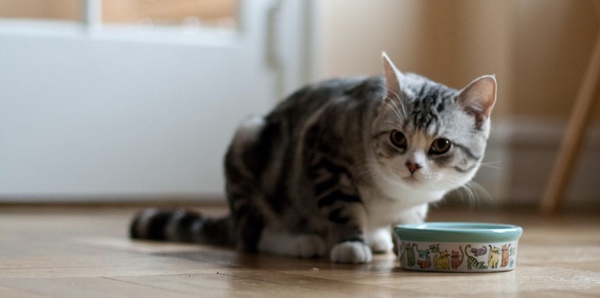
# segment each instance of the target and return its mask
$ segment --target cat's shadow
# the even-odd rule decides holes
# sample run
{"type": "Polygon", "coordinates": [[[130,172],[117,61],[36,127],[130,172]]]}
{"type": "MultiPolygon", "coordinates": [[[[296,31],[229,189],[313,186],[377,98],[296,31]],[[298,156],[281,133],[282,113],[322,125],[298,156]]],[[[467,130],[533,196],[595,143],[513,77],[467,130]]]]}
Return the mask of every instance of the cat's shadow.
{"type": "Polygon", "coordinates": [[[220,247],[212,247],[205,249],[209,246],[204,246],[197,251],[173,252],[155,254],[164,257],[169,257],[180,258],[200,263],[203,265],[227,269],[279,270],[292,271],[307,270],[312,271],[331,270],[377,272],[404,273],[414,273],[400,268],[395,255],[391,253],[380,255],[375,255],[372,262],[367,264],[339,264],[333,263],[326,258],[296,258],[260,253],[243,253],[230,248],[220,247]]]}

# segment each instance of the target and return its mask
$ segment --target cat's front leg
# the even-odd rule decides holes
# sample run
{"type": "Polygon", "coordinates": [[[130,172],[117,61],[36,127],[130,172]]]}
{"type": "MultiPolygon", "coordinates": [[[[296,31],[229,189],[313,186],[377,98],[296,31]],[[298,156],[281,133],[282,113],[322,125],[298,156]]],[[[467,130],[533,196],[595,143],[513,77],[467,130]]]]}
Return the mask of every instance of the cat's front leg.
{"type": "Polygon", "coordinates": [[[366,213],[364,209],[364,205],[360,202],[343,202],[346,204],[340,204],[331,211],[327,219],[331,222],[330,231],[330,242],[334,243],[329,254],[332,261],[338,263],[369,263],[372,259],[372,252],[370,247],[365,243],[364,234],[366,224],[366,213]]]}
{"type": "Polygon", "coordinates": [[[368,232],[366,241],[373,253],[386,253],[392,250],[394,246],[392,239],[392,233],[389,227],[382,227],[368,232]]]}
{"type": "Polygon", "coordinates": [[[328,231],[327,242],[330,249],[329,254],[331,261],[339,263],[366,263],[372,260],[372,251],[365,242],[365,234],[367,223],[367,214],[364,203],[347,169],[348,167],[319,152],[311,152],[309,159],[308,176],[312,181],[314,188],[314,202],[320,213],[320,218],[328,231]]]}

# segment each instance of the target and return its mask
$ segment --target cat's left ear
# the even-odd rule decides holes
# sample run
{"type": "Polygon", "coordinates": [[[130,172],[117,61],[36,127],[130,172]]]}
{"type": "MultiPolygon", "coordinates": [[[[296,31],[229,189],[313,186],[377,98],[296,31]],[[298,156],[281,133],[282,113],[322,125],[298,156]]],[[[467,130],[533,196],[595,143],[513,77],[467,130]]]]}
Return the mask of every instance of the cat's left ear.
{"type": "Polygon", "coordinates": [[[399,99],[401,92],[400,82],[403,75],[395,66],[385,52],[382,53],[383,71],[385,80],[386,94],[386,98],[391,99],[399,99]]]}
{"type": "Polygon", "coordinates": [[[496,101],[497,85],[496,78],[492,75],[485,75],[473,81],[460,91],[457,97],[457,101],[467,113],[475,116],[477,127],[484,123],[489,117],[496,101]]]}

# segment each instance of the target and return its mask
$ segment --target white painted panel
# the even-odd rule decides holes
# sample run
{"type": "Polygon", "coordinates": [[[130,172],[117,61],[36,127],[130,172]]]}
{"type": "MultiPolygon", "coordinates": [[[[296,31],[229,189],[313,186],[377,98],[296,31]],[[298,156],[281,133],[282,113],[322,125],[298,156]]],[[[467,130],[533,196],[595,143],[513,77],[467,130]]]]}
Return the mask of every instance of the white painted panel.
{"type": "Polygon", "coordinates": [[[1,153],[0,189],[3,194],[20,193],[26,194],[71,193],[143,193],[164,192],[171,193],[222,192],[221,157],[237,122],[247,114],[264,112],[273,101],[268,73],[260,73],[233,48],[203,48],[181,45],[155,45],[151,48],[135,43],[104,41],[89,42],[81,39],[44,40],[16,37],[3,39],[0,62],[0,88],[2,92],[0,130],[1,153]]]}
{"type": "Polygon", "coordinates": [[[0,199],[89,196],[98,197],[177,195],[221,195],[224,186],[222,159],[229,141],[238,123],[249,114],[264,114],[277,100],[276,72],[266,63],[265,18],[269,1],[249,1],[241,16],[241,33],[204,40],[191,38],[180,33],[172,35],[167,32],[144,33],[136,29],[104,28],[90,36],[83,27],[73,24],[48,24],[49,28],[39,28],[39,24],[9,24],[0,20],[0,199]]]}

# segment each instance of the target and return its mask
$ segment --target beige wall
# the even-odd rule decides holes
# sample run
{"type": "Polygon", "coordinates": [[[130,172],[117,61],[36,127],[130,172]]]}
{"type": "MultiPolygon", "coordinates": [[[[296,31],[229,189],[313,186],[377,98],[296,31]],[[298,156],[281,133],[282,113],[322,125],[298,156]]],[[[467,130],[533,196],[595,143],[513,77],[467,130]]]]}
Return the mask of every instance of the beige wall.
{"type": "MultiPolygon", "coordinates": [[[[485,158],[492,166],[481,168],[476,179],[496,202],[506,202],[518,204],[535,204],[542,195],[575,98],[600,29],[600,0],[369,0],[320,0],[321,15],[320,78],[361,74],[380,74],[380,52],[386,50],[402,71],[417,72],[455,88],[460,88],[471,80],[482,74],[495,73],[499,83],[498,102],[492,116],[494,122],[491,140],[485,158]]],[[[598,185],[593,177],[598,177],[597,166],[600,161],[596,144],[600,143],[600,104],[596,104],[594,115],[594,125],[588,134],[581,157],[573,172],[573,176],[567,196],[567,202],[584,206],[598,201],[598,185]]]]}
{"type": "Polygon", "coordinates": [[[511,84],[509,74],[511,64],[508,58],[511,54],[510,29],[505,20],[510,17],[508,3],[503,1],[481,0],[438,1],[432,0],[375,0],[371,1],[351,0],[330,0],[322,2],[322,77],[330,77],[361,74],[380,74],[380,52],[386,51],[402,71],[419,73],[455,88],[461,88],[480,75],[496,73],[500,82],[499,94],[503,97],[496,107],[495,114],[507,114],[510,109],[509,101],[503,98],[509,97],[511,84]]]}
{"type": "MultiPolygon", "coordinates": [[[[516,22],[517,29],[515,33],[515,68],[514,72],[515,84],[514,111],[515,115],[560,118],[565,118],[570,110],[589,60],[594,43],[598,35],[600,27],[600,1],[594,0],[573,1],[569,0],[520,0],[515,2],[516,22]]],[[[598,119],[600,106],[596,106],[595,118],[598,119]]]]}
{"type": "Polygon", "coordinates": [[[482,74],[496,73],[499,83],[499,101],[493,115],[496,119],[518,116],[566,119],[570,110],[600,26],[600,12],[596,14],[594,0],[459,0],[447,1],[425,0],[330,0],[319,2],[321,6],[322,31],[321,54],[321,77],[379,73],[379,55],[382,50],[386,50],[402,71],[417,72],[455,88],[460,88],[471,80],[482,74]]]}

